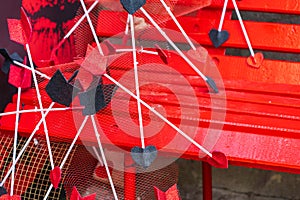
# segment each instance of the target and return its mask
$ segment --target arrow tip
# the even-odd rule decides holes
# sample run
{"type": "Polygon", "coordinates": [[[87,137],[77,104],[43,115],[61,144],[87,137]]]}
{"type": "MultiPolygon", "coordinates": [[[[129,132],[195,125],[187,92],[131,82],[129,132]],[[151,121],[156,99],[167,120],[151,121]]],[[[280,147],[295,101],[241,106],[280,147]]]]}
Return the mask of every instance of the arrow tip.
{"type": "Polygon", "coordinates": [[[6,191],[5,187],[0,187],[0,197],[3,195],[7,194],[7,189],[6,191]]]}
{"type": "Polygon", "coordinates": [[[214,80],[211,78],[207,76],[206,78],[208,79],[206,81],[210,88],[216,93],[220,92],[219,91],[217,86],[214,80]]]}

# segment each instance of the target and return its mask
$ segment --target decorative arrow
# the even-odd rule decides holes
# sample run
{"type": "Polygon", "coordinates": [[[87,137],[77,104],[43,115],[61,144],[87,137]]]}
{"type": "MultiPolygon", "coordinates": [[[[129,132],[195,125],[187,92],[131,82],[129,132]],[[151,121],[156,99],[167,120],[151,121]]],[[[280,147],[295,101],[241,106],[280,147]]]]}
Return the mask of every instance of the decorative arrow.
{"type": "Polygon", "coordinates": [[[70,200],[95,200],[96,196],[96,193],[90,195],[85,197],[81,197],[81,196],[76,187],[74,186],[72,190],[71,197],[70,195],[70,200]]]}
{"type": "Polygon", "coordinates": [[[0,188],[0,197],[6,194],[7,194],[7,190],[2,186],[0,188]]]}
{"type": "Polygon", "coordinates": [[[80,104],[86,107],[82,110],[83,115],[91,115],[96,114],[99,110],[103,109],[109,104],[116,89],[116,87],[114,84],[102,85],[104,84],[100,84],[96,87],[88,90],[84,92],[79,93],[80,104]]]}
{"type": "Polygon", "coordinates": [[[256,68],[259,68],[261,65],[263,61],[264,57],[260,55],[263,53],[259,53],[258,55],[255,55],[254,51],[251,44],[250,40],[245,27],[243,21],[243,20],[240,13],[237,5],[235,0],[232,0],[232,2],[234,6],[239,22],[247,44],[251,55],[249,55],[253,58],[252,62],[248,60],[247,61],[248,64],[256,68]],[[260,57],[260,59],[257,58],[260,57]]]}
{"type": "MultiPolygon", "coordinates": [[[[20,67],[16,66],[12,64],[10,66],[8,81],[10,84],[18,88],[27,89],[25,88],[30,88],[32,83],[32,75],[30,70],[20,67]]],[[[24,59],[24,63],[26,66],[26,60],[28,59],[24,59]]]]}
{"type": "Polygon", "coordinates": [[[145,5],[146,1],[147,0],[120,0],[121,3],[124,9],[131,15],[132,15],[143,6],[145,5]]]}
{"type": "Polygon", "coordinates": [[[14,61],[15,60],[21,62],[23,62],[23,60],[16,52],[12,54],[8,54],[10,53],[6,50],[8,49],[0,49],[0,53],[5,59],[1,70],[6,74],[8,74],[10,68],[14,61]]]}
{"type": "Polygon", "coordinates": [[[80,90],[80,89],[76,87],[69,83],[77,76],[78,71],[75,72],[71,78],[67,81],[60,70],[57,70],[50,80],[46,87],[46,91],[49,96],[52,100],[52,101],[66,106],[70,106],[74,98],[80,90]]]}
{"type": "Polygon", "coordinates": [[[228,31],[224,30],[222,30],[223,25],[225,16],[226,10],[228,4],[228,0],[225,0],[224,3],[222,12],[221,17],[219,24],[218,30],[214,29],[212,29],[209,33],[210,40],[212,41],[213,45],[217,48],[227,41],[229,39],[229,35],[228,31]]]}
{"type": "Polygon", "coordinates": [[[131,149],[131,156],[135,163],[143,167],[144,168],[148,168],[156,158],[157,156],[157,150],[155,146],[147,146],[143,148],[136,146],[131,149]]]}
{"type": "Polygon", "coordinates": [[[176,51],[189,65],[207,84],[215,93],[217,93],[219,92],[217,87],[213,80],[208,78],[193,64],[190,60],[176,45],[170,38],[161,28],[147,12],[145,9],[141,8],[140,9],[145,16],[160,33],[168,42],[176,51]]]}
{"type": "Polygon", "coordinates": [[[61,180],[61,168],[57,166],[55,167],[50,172],[50,179],[52,184],[55,189],[57,189],[61,180]]]}
{"type": "Polygon", "coordinates": [[[156,187],[154,187],[154,189],[156,197],[157,200],[181,200],[181,199],[178,192],[177,185],[175,184],[171,187],[165,192],[162,191],[156,187]]]}
{"type": "Polygon", "coordinates": [[[254,57],[251,56],[247,58],[247,61],[248,65],[249,65],[255,68],[259,68],[262,64],[264,59],[264,55],[260,52],[258,52],[254,54],[254,57]]]}
{"type": "Polygon", "coordinates": [[[155,46],[156,50],[158,53],[158,54],[164,63],[167,64],[169,63],[169,59],[167,54],[162,50],[158,44],[153,45],[155,46]]]}
{"type": "MultiPolygon", "coordinates": [[[[88,119],[88,116],[86,116],[83,121],[74,138],[71,144],[70,144],[69,148],[64,157],[59,167],[61,169],[63,168],[72,150],[80,135],[88,119]]],[[[44,195],[44,200],[46,200],[50,194],[51,191],[54,186],[55,185],[51,184],[45,196],[44,195]]]]}
{"type": "Polygon", "coordinates": [[[226,42],[229,38],[229,32],[225,30],[220,31],[215,29],[211,29],[213,30],[210,30],[209,35],[210,39],[214,46],[214,47],[218,48],[219,47],[226,42]]]}
{"type": "Polygon", "coordinates": [[[208,162],[211,165],[218,168],[228,168],[228,160],[225,154],[221,152],[217,151],[213,151],[212,153],[212,157],[206,156],[204,159],[204,161],[208,162]]]}

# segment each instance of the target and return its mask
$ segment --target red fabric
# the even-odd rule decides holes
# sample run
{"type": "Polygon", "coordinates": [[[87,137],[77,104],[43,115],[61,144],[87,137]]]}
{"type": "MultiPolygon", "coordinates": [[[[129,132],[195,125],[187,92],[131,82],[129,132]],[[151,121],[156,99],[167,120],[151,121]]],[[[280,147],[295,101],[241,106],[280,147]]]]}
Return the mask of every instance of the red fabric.
{"type": "Polygon", "coordinates": [[[10,40],[14,41],[21,44],[25,44],[21,23],[21,21],[17,19],[7,19],[8,28],[9,32],[10,40]]]}
{"type": "Polygon", "coordinates": [[[213,151],[215,152],[212,152],[212,157],[207,156],[205,159],[205,161],[209,163],[211,165],[218,168],[228,168],[228,160],[225,154],[221,152],[217,151],[213,151]]]}
{"type": "Polygon", "coordinates": [[[81,196],[78,191],[76,187],[74,185],[70,198],[70,200],[95,200],[96,196],[96,193],[90,195],[85,197],[81,197],[81,196]]]}
{"type": "Polygon", "coordinates": [[[26,88],[30,88],[31,86],[31,78],[32,74],[31,71],[24,68],[18,67],[14,65],[11,65],[10,68],[9,77],[8,82],[12,85],[16,87],[20,87],[25,89],[26,88]]]}
{"type": "Polygon", "coordinates": [[[248,65],[249,65],[255,68],[259,68],[261,66],[264,59],[264,55],[260,52],[257,53],[253,56],[255,57],[249,56],[247,59],[247,61],[248,65]]]}
{"type": "Polygon", "coordinates": [[[40,67],[47,64],[51,63],[51,52],[55,47],[60,46],[56,52],[56,57],[55,64],[59,64],[64,63],[71,62],[76,55],[75,51],[74,40],[74,36],[72,35],[67,39],[65,40],[63,44],[59,44],[62,39],[71,28],[74,24],[74,18],[76,15],[77,10],[81,3],[77,0],[58,0],[54,1],[44,0],[23,0],[22,5],[24,9],[28,16],[32,26],[32,35],[30,43],[30,47],[33,59],[36,64],[40,67]]]}
{"type": "Polygon", "coordinates": [[[54,188],[57,189],[61,180],[61,171],[60,167],[57,167],[57,166],[52,170],[50,172],[50,177],[51,183],[52,183],[54,188]]]}
{"type": "Polygon", "coordinates": [[[26,41],[26,43],[29,43],[32,35],[32,27],[27,15],[24,9],[22,7],[21,9],[21,25],[23,30],[24,38],[26,41]]]}
{"type": "Polygon", "coordinates": [[[165,192],[164,192],[159,189],[155,187],[154,188],[157,200],[179,200],[181,199],[178,192],[177,186],[175,183],[174,185],[165,192]]]}
{"type": "Polygon", "coordinates": [[[2,196],[1,195],[0,200],[21,200],[21,197],[19,195],[15,195],[11,196],[7,194],[2,196]]]}

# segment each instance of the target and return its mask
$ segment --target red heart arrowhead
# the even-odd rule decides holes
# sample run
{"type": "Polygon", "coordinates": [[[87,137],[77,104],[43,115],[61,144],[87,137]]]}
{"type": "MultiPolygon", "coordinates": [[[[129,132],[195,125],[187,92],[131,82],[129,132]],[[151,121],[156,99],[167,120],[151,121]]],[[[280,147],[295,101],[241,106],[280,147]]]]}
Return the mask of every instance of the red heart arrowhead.
{"type": "Polygon", "coordinates": [[[83,61],[82,63],[78,62],[77,63],[86,70],[97,76],[102,75],[105,73],[107,65],[108,65],[108,58],[109,57],[100,55],[100,54],[97,48],[93,48],[95,49],[89,53],[83,61]]]}
{"type": "Polygon", "coordinates": [[[28,17],[24,9],[22,7],[21,10],[21,25],[23,30],[23,34],[26,42],[29,43],[30,39],[31,39],[32,31],[32,27],[28,17]]]}
{"type": "Polygon", "coordinates": [[[212,157],[207,156],[206,158],[205,156],[205,161],[209,163],[212,166],[219,168],[228,168],[228,160],[225,154],[221,152],[217,151],[213,151],[215,152],[212,152],[212,157]]]}
{"type": "Polygon", "coordinates": [[[165,64],[168,64],[169,61],[168,56],[160,47],[160,45],[159,47],[156,43],[154,46],[155,46],[156,50],[158,53],[158,54],[162,60],[165,64]]]}
{"type": "Polygon", "coordinates": [[[55,189],[57,189],[61,180],[61,171],[60,167],[56,166],[53,170],[50,171],[50,179],[52,184],[55,189]]]}
{"type": "Polygon", "coordinates": [[[155,192],[156,196],[156,199],[159,200],[180,200],[180,197],[178,191],[176,183],[175,185],[174,185],[165,192],[162,191],[156,187],[154,187],[155,192]]]}
{"type": "Polygon", "coordinates": [[[96,193],[90,195],[85,197],[81,197],[81,196],[78,191],[76,187],[74,186],[72,190],[71,197],[70,195],[70,200],[95,200],[96,196],[96,193]]]}
{"type": "Polygon", "coordinates": [[[11,40],[24,45],[25,44],[24,39],[24,37],[22,33],[22,28],[20,20],[16,19],[7,19],[7,23],[10,37],[10,41],[11,40]]]}
{"type": "Polygon", "coordinates": [[[190,49],[187,53],[188,56],[193,59],[200,62],[205,63],[208,57],[208,51],[203,47],[197,47],[196,50],[190,49]]]}
{"type": "Polygon", "coordinates": [[[247,59],[247,64],[255,68],[259,68],[261,66],[264,59],[264,55],[260,52],[257,53],[253,56],[255,57],[249,56],[247,59]]]}
{"type": "Polygon", "coordinates": [[[21,200],[21,197],[19,195],[15,195],[11,196],[7,194],[2,196],[1,195],[0,200],[21,200]]]}
{"type": "Polygon", "coordinates": [[[10,67],[8,82],[12,85],[16,87],[20,87],[23,89],[30,88],[31,86],[32,78],[32,74],[30,70],[16,66],[11,64],[10,67]]]}

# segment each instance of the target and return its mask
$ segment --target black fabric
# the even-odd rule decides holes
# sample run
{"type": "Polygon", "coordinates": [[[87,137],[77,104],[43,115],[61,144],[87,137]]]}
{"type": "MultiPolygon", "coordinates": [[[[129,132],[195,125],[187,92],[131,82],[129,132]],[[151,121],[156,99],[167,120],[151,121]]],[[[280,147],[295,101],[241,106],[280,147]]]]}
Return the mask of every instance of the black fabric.
{"type": "MultiPolygon", "coordinates": [[[[26,54],[22,45],[10,40],[8,29],[7,20],[7,18],[18,19],[20,18],[20,10],[22,2],[21,0],[16,0],[12,1],[5,1],[5,3],[2,3],[0,7],[0,41],[0,48],[5,48],[10,52],[14,52],[18,53],[23,58],[26,54]]],[[[9,84],[7,80],[8,80],[8,75],[0,71],[0,112],[3,112],[7,104],[12,101],[12,96],[17,92],[16,88],[10,85],[9,84]]],[[[0,66],[2,66],[5,60],[6,59],[1,56],[0,57],[0,66]]]]}

